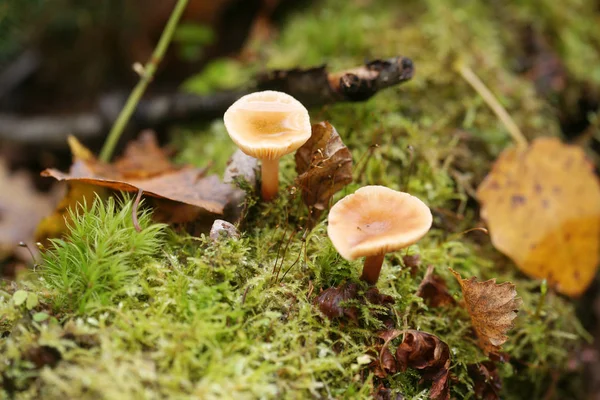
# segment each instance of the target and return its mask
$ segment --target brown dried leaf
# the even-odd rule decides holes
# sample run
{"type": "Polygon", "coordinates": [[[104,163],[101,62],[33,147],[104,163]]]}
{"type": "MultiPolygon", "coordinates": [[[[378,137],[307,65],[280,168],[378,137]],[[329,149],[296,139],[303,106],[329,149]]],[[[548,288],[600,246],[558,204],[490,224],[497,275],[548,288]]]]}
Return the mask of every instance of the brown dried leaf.
{"type": "Polygon", "coordinates": [[[175,171],[182,168],[172,164],[167,156],[167,152],[159,147],[156,137],[152,130],[146,130],[140,133],[139,137],[125,148],[124,153],[119,159],[115,161],[114,165],[124,179],[143,179],[166,173],[175,171]]]}
{"type": "Polygon", "coordinates": [[[75,158],[69,173],[64,173],[54,169],[48,169],[42,172],[42,176],[49,176],[61,181],[84,183],[120,191],[137,192],[141,189],[145,194],[155,197],[195,206],[213,213],[222,214],[225,206],[228,202],[233,190],[231,185],[222,183],[216,175],[205,177],[203,170],[189,166],[178,167],[171,165],[162,151],[158,147],[156,142],[151,133],[145,133],[140,139],[129,144],[124,156],[113,164],[105,164],[91,156],[86,159],[75,158]]]}
{"type": "Polygon", "coordinates": [[[445,305],[455,304],[455,300],[450,294],[447,289],[446,282],[440,277],[433,274],[434,267],[430,265],[427,270],[426,274],[419,286],[416,295],[424,299],[425,303],[432,307],[447,306],[445,305]]]}
{"type": "Polygon", "coordinates": [[[477,399],[486,400],[496,400],[500,399],[499,393],[502,391],[502,382],[495,364],[491,360],[476,364],[471,364],[467,366],[468,373],[474,384],[474,392],[477,399]]]}
{"type": "Polygon", "coordinates": [[[320,294],[315,300],[315,302],[321,312],[331,319],[346,317],[358,324],[358,311],[356,307],[343,305],[343,303],[356,298],[358,294],[358,285],[353,283],[352,284],[342,285],[327,289],[320,294]]]}
{"type": "Polygon", "coordinates": [[[513,327],[513,322],[522,303],[521,298],[516,297],[517,293],[514,284],[507,282],[496,284],[496,280],[492,279],[484,282],[477,282],[475,277],[464,279],[455,270],[449,269],[460,283],[468,312],[471,317],[472,323],[479,340],[479,344],[486,354],[499,352],[501,346],[508,338],[505,333],[513,327]]]}
{"type": "Polygon", "coordinates": [[[331,319],[341,319],[348,318],[358,325],[359,321],[359,313],[358,304],[366,306],[374,305],[379,306],[387,306],[384,312],[380,307],[371,309],[372,314],[383,322],[385,326],[393,325],[392,312],[389,305],[394,303],[394,299],[391,296],[379,293],[378,289],[373,287],[364,292],[360,292],[358,284],[352,283],[347,284],[341,284],[340,286],[327,289],[315,298],[314,302],[319,308],[321,312],[331,319]]]}
{"type": "Polygon", "coordinates": [[[396,360],[394,356],[388,347],[384,347],[379,350],[378,357],[369,365],[375,375],[380,378],[384,378],[397,372],[396,360]]]}
{"type": "Polygon", "coordinates": [[[375,349],[377,353],[375,356],[375,360],[370,364],[370,367],[378,378],[384,378],[389,374],[395,374],[397,371],[397,365],[395,357],[389,349],[389,344],[392,340],[401,335],[403,331],[395,329],[390,329],[380,332],[377,336],[382,339],[384,343],[376,346],[375,349]]]}
{"type": "Polygon", "coordinates": [[[492,170],[477,190],[477,195],[481,205],[481,214],[488,224],[492,242],[496,248],[511,258],[523,272],[530,276],[546,280],[560,292],[570,296],[580,296],[595,278],[600,258],[600,185],[591,163],[586,159],[584,151],[577,146],[563,144],[558,138],[537,138],[527,149],[512,148],[505,150],[496,161],[492,170]]]}
{"type": "Polygon", "coordinates": [[[423,371],[423,379],[432,381],[432,386],[430,392],[430,398],[436,400],[447,400],[450,398],[449,393],[449,379],[450,356],[449,347],[437,337],[431,334],[414,330],[408,330],[401,345],[397,348],[396,355],[399,370],[404,371],[408,368],[413,368],[423,371]]]}
{"type": "Polygon", "coordinates": [[[349,150],[343,143],[339,135],[333,126],[327,122],[321,122],[312,126],[312,136],[302,147],[297,150],[295,157],[298,176],[296,180],[302,191],[302,198],[305,204],[313,211],[317,210],[316,214],[328,207],[331,197],[348,184],[352,182],[352,156],[349,150]]]}
{"type": "Polygon", "coordinates": [[[402,394],[397,392],[395,393],[390,389],[385,387],[382,383],[374,390],[373,396],[373,400],[403,400],[405,399],[403,395],[402,394]]]}

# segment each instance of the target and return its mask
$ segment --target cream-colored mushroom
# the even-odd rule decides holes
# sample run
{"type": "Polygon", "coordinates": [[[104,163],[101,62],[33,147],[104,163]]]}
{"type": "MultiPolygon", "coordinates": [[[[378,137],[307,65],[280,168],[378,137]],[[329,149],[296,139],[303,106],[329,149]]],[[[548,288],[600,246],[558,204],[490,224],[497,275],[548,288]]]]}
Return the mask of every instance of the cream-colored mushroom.
{"type": "Polygon", "coordinates": [[[262,177],[262,198],[268,202],[275,197],[278,191],[279,181],[278,171],[279,159],[283,156],[296,150],[304,144],[311,136],[311,126],[308,112],[302,104],[291,96],[281,92],[273,91],[263,91],[254,93],[244,96],[238,100],[225,112],[224,121],[227,130],[231,138],[243,152],[262,161],[261,173],[262,177]]]}
{"type": "Polygon", "coordinates": [[[359,189],[353,194],[347,196],[338,202],[331,208],[328,218],[328,234],[335,248],[345,259],[352,260],[366,256],[361,279],[372,285],[376,284],[379,277],[385,254],[410,246],[422,238],[430,229],[432,222],[432,215],[430,209],[419,199],[407,193],[396,191],[383,186],[367,186],[359,189]]]}

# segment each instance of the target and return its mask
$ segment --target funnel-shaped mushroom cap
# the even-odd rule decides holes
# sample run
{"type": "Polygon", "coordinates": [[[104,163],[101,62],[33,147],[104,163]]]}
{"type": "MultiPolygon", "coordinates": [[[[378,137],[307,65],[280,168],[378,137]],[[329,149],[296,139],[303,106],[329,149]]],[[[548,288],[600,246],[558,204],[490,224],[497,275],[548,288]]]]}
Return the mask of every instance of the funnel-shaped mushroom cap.
{"type": "Polygon", "coordinates": [[[393,190],[383,186],[367,186],[359,189],[353,194],[347,196],[335,204],[330,210],[328,220],[328,234],[334,246],[343,258],[351,260],[364,256],[371,256],[395,251],[415,243],[427,233],[432,223],[432,215],[430,209],[419,199],[409,194],[393,190]]]}
{"type": "Polygon", "coordinates": [[[245,154],[261,159],[274,160],[294,151],[303,145],[311,137],[311,126],[308,112],[302,104],[291,96],[281,92],[273,91],[263,91],[244,96],[235,102],[226,112],[224,116],[224,123],[231,138],[245,154]]]}

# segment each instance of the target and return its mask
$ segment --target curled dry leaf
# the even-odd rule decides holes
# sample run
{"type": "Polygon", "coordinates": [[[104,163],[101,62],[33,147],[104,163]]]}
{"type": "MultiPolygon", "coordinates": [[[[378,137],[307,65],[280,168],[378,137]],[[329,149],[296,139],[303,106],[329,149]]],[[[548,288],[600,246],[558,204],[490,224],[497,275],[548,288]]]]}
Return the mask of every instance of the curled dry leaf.
{"type": "Polygon", "coordinates": [[[371,368],[376,376],[380,378],[384,378],[388,375],[394,375],[397,371],[397,364],[396,359],[389,348],[389,343],[394,339],[402,334],[402,330],[392,329],[379,332],[378,337],[383,340],[383,344],[376,345],[375,348],[376,352],[374,361],[370,365],[371,368]]]}
{"type": "Polygon", "coordinates": [[[505,333],[513,327],[513,322],[522,303],[521,298],[516,297],[517,293],[514,284],[507,282],[497,285],[495,279],[482,282],[477,282],[475,277],[464,279],[455,270],[449,269],[460,284],[468,312],[471,318],[474,329],[478,337],[480,346],[486,354],[497,353],[501,346],[508,338],[505,333]]]}
{"type": "Polygon", "coordinates": [[[325,290],[315,299],[315,303],[321,312],[330,319],[333,319],[345,317],[350,319],[356,323],[358,323],[358,309],[354,306],[343,304],[351,300],[356,299],[358,292],[358,284],[348,284],[346,285],[341,285],[338,287],[333,287],[325,290]]]}
{"type": "MultiPolygon", "coordinates": [[[[66,181],[70,183],[93,185],[121,191],[134,192],[141,190],[146,194],[160,199],[164,199],[205,210],[217,214],[221,215],[233,192],[233,187],[229,184],[222,183],[216,175],[205,177],[203,170],[189,166],[176,166],[170,163],[164,151],[160,149],[152,132],[147,131],[142,133],[138,140],[130,143],[126,149],[124,155],[113,164],[107,164],[98,160],[74,138],[69,140],[74,156],[74,160],[69,173],[64,173],[54,169],[48,169],[42,172],[42,176],[49,176],[62,181],[66,181]]],[[[190,213],[185,214],[191,217],[198,214],[190,213]]],[[[179,217],[176,222],[182,222],[179,217]]]]}
{"type": "Polygon", "coordinates": [[[467,366],[468,373],[474,384],[474,392],[477,399],[486,400],[496,400],[500,399],[500,393],[502,389],[502,382],[495,363],[491,361],[486,361],[478,364],[471,364],[467,366]]]}
{"type": "Polygon", "coordinates": [[[333,126],[326,121],[312,125],[312,137],[301,147],[297,151],[295,156],[297,176],[296,181],[302,191],[302,199],[309,208],[314,218],[318,217],[321,211],[328,207],[331,197],[348,184],[352,182],[352,156],[349,150],[343,143],[339,135],[333,126]]]}
{"type": "Polygon", "coordinates": [[[533,277],[545,279],[560,292],[572,296],[581,295],[595,277],[600,255],[600,185],[593,171],[593,166],[585,157],[583,150],[577,146],[565,145],[555,138],[538,138],[525,150],[514,148],[503,151],[490,173],[479,187],[477,193],[481,206],[481,214],[489,226],[491,240],[496,248],[511,258],[523,272],[533,277]]]}
{"type": "Polygon", "coordinates": [[[413,330],[408,330],[401,345],[397,348],[396,355],[399,370],[404,371],[408,368],[420,369],[423,373],[423,379],[432,381],[432,386],[430,392],[430,398],[436,400],[447,400],[450,398],[449,393],[449,379],[450,353],[448,345],[435,336],[429,333],[413,330]]]}
{"type": "Polygon", "coordinates": [[[402,394],[397,392],[393,392],[390,388],[386,388],[383,384],[380,384],[374,391],[373,395],[373,399],[376,400],[404,400],[405,398],[402,394]]]}
{"type": "Polygon", "coordinates": [[[384,347],[379,349],[375,359],[369,366],[372,370],[375,376],[380,378],[384,378],[397,372],[397,367],[396,360],[389,347],[384,347]]]}
{"type": "MultiPolygon", "coordinates": [[[[321,312],[330,319],[349,319],[358,325],[359,321],[359,310],[358,305],[363,305],[369,307],[370,305],[387,307],[395,302],[391,296],[380,293],[377,288],[371,287],[364,293],[359,290],[359,286],[355,283],[348,284],[341,284],[340,286],[327,289],[315,298],[314,302],[321,312]]],[[[382,311],[380,307],[372,310],[372,313],[378,318],[387,326],[391,323],[391,310],[388,312],[382,311]]]]}
{"type": "Polygon", "coordinates": [[[426,274],[419,286],[416,295],[424,299],[425,303],[431,307],[436,307],[454,304],[455,301],[448,291],[445,281],[440,277],[434,274],[434,267],[430,265],[427,270],[426,274]]]}

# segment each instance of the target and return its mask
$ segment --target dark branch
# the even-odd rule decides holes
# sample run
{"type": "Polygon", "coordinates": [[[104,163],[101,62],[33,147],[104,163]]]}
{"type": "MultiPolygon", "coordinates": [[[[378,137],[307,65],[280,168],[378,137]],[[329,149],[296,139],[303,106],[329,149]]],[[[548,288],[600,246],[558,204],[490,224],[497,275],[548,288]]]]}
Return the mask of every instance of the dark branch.
{"type": "MultiPolygon", "coordinates": [[[[277,70],[258,76],[255,85],[244,90],[217,93],[205,96],[177,93],[148,97],[140,102],[128,128],[137,130],[156,127],[179,122],[211,119],[221,116],[230,105],[243,95],[256,90],[276,90],[288,93],[309,107],[338,102],[351,101],[365,101],[381,90],[404,82],[412,78],[414,69],[412,61],[404,57],[397,57],[385,60],[375,60],[357,68],[328,74],[325,66],[307,69],[277,70]]],[[[0,114],[0,140],[5,140],[33,145],[45,145],[66,146],[66,136],[74,135],[82,140],[98,139],[104,136],[116,118],[126,99],[125,94],[102,96],[95,110],[83,114],[48,116],[21,116],[9,114],[0,114]]]]}

